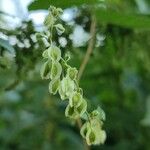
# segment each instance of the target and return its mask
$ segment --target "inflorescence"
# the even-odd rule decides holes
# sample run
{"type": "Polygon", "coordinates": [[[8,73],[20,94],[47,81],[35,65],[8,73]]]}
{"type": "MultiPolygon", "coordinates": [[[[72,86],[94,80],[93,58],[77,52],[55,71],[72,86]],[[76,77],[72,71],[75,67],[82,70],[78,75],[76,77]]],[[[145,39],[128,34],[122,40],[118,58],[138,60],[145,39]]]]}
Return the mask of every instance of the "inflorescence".
{"type": "Polygon", "coordinates": [[[87,110],[87,102],[84,97],[82,88],[79,87],[77,76],[78,76],[78,71],[75,67],[71,67],[68,63],[69,57],[62,58],[62,56],[60,48],[56,46],[56,45],[52,38],[53,32],[55,29],[59,36],[60,35],[65,31],[65,29],[62,24],[57,23],[59,18],[63,11],[59,8],[56,8],[50,5],[49,12],[46,18],[44,24],[47,29],[47,33],[45,34],[41,33],[37,33],[37,37],[45,38],[49,44],[48,48],[44,51],[42,55],[45,60],[45,62],[42,67],[41,70],[41,75],[42,79],[46,79],[50,80],[49,85],[49,92],[54,95],[57,93],[59,93],[61,100],[68,100],[68,104],[65,110],[65,116],[74,119],[84,118],[85,122],[81,128],[80,132],[83,138],[85,138],[88,145],[97,144],[102,144],[104,143],[106,138],[106,134],[104,130],[102,130],[103,121],[105,120],[105,114],[103,110],[99,107],[95,110],[90,113],[87,110]],[[83,116],[87,116],[88,117],[83,117],[83,116]]]}

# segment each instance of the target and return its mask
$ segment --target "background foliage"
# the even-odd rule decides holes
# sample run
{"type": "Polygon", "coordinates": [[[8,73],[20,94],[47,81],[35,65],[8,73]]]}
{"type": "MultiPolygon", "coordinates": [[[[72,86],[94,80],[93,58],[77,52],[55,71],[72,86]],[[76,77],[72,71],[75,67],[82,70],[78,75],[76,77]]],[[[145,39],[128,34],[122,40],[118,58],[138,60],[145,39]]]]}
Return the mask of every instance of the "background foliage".
{"type": "MultiPolygon", "coordinates": [[[[65,47],[61,47],[63,53],[70,51],[71,55],[71,59],[70,64],[79,68],[86,52],[87,44],[79,47],[72,46],[73,42],[69,37],[76,25],[81,25],[87,33],[90,31],[91,15],[95,15],[97,22],[97,36],[102,35],[96,41],[95,47],[81,79],[80,84],[84,91],[90,106],[89,110],[92,110],[99,105],[106,111],[106,121],[104,127],[107,133],[107,142],[103,145],[90,147],[94,150],[98,149],[105,150],[150,150],[150,145],[149,141],[150,137],[150,55],[150,2],[145,0],[141,4],[139,0],[128,0],[124,1],[120,0],[107,0],[103,1],[95,0],[48,0],[50,1],[36,0],[28,6],[29,11],[33,10],[46,9],[51,5],[64,8],[76,8],[77,12],[73,20],[74,24],[69,24],[68,22],[62,21],[66,28],[66,33],[62,36],[67,39],[68,43],[65,47]]],[[[48,150],[52,149],[61,150],[67,150],[83,149],[82,141],[78,129],[73,122],[67,119],[64,115],[65,103],[60,101],[59,97],[53,97],[48,92],[48,83],[40,78],[39,72],[42,62],[41,54],[45,47],[44,43],[35,39],[35,34],[37,29],[32,20],[24,19],[19,26],[13,28],[9,28],[9,24],[5,21],[6,14],[0,13],[0,30],[1,34],[0,39],[0,150],[48,150]],[[16,41],[12,45],[11,41],[12,37],[16,41]]],[[[55,35],[56,42],[59,43],[58,35],[55,35]]]]}

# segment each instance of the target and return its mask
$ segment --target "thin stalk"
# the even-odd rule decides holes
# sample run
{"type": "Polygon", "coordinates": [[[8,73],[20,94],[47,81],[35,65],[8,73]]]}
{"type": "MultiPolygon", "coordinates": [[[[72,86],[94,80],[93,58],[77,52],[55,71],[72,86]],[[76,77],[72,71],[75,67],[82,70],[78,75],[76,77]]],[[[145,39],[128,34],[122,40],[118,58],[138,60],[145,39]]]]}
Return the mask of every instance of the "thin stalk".
{"type": "Polygon", "coordinates": [[[91,36],[89,41],[87,50],[84,58],[81,64],[78,75],[78,79],[79,81],[83,73],[88,62],[90,58],[90,56],[93,50],[94,46],[95,37],[96,31],[96,21],[94,16],[92,16],[92,20],[90,30],[90,36],[91,36]]]}
{"type": "MultiPolygon", "coordinates": [[[[82,76],[86,66],[90,58],[90,56],[93,50],[94,46],[95,37],[96,33],[96,21],[94,16],[92,16],[92,18],[90,30],[90,35],[91,37],[89,41],[87,50],[84,58],[81,64],[78,75],[78,81],[80,80],[82,76]]],[[[83,138],[84,150],[90,150],[90,145],[89,147],[84,139],[83,138]]],[[[79,117],[79,119],[77,119],[77,124],[79,129],[81,129],[82,125],[82,121],[79,117]]]]}

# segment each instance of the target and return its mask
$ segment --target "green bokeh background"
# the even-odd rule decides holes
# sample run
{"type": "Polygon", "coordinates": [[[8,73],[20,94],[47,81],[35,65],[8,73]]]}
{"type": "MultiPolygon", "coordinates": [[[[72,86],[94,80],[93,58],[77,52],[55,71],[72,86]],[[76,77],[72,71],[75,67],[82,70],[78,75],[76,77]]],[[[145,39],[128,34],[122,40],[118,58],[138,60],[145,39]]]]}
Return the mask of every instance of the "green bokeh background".
{"type": "MultiPolygon", "coordinates": [[[[98,105],[102,107],[106,114],[106,120],[104,124],[104,128],[107,133],[107,139],[104,145],[90,147],[93,150],[150,150],[150,57],[150,4],[149,0],[143,0],[141,4],[138,0],[107,0],[103,1],[95,0],[37,0],[29,5],[28,10],[30,11],[44,9],[48,9],[49,5],[53,5],[64,9],[76,7],[78,12],[74,20],[74,27],[63,21],[66,31],[64,35],[68,42],[65,48],[61,48],[63,54],[69,50],[71,56],[70,65],[79,68],[86,53],[87,45],[79,47],[73,47],[72,40],[69,39],[69,36],[73,31],[75,25],[82,25],[85,31],[89,33],[91,21],[91,16],[95,15],[97,23],[97,34],[102,34],[105,38],[100,46],[94,48],[92,54],[81,79],[80,85],[83,89],[88,102],[89,110],[95,109],[98,105]]],[[[32,20],[22,20],[20,25],[10,29],[5,18],[8,15],[0,11],[0,29],[1,35],[6,36],[7,40],[0,37],[0,150],[83,150],[83,143],[77,127],[74,122],[65,117],[64,112],[67,103],[61,101],[58,95],[54,96],[50,95],[48,91],[48,81],[41,80],[39,71],[43,61],[41,55],[45,45],[40,41],[36,41],[31,37],[37,32],[32,20]],[[13,45],[9,41],[12,36],[16,38],[18,42],[13,45]],[[30,46],[25,47],[26,39],[28,39],[30,46]],[[22,47],[17,43],[22,43],[22,47]]],[[[54,35],[55,40],[58,44],[58,35],[54,35]]]]}

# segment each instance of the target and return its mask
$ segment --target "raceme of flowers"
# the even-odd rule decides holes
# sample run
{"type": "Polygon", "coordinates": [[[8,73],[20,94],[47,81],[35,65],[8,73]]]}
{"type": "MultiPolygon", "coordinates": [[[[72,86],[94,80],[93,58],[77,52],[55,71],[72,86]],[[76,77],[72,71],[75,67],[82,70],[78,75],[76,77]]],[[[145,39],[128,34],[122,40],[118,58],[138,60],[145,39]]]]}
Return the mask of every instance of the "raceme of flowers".
{"type": "Polygon", "coordinates": [[[41,75],[42,79],[46,79],[50,80],[49,85],[49,92],[54,95],[58,92],[62,101],[67,100],[68,104],[65,110],[65,116],[74,119],[84,118],[85,122],[81,128],[80,132],[83,138],[85,138],[88,145],[97,144],[102,144],[104,143],[106,138],[106,134],[104,130],[102,128],[103,122],[105,119],[105,114],[103,110],[99,107],[95,110],[90,113],[88,113],[87,108],[87,102],[84,97],[83,95],[83,91],[79,86],[77,78],[78,72],[78,71],[75,67],[71,67],[68,63],[69,59],[70,59],[69,55],[64,58],[62,58],[61,52],[60,48],[56,46],[52,40],[53,30],[57,31],[58,35],[61,35],[65,30],[62,24],[57,23],[59,18],[63,11],[59,8],[55,8],[54,6],[50,6],[49,11],[49,13],[45,19],[44,23],[47,29],[46,33],[37,33],[37,38],[45,39],[49,44],[48,48],[44,51],[42,55],[45,61],[41,69],[41,75]],[[87,117],[82,117],[85,116],[87,117]]]}

